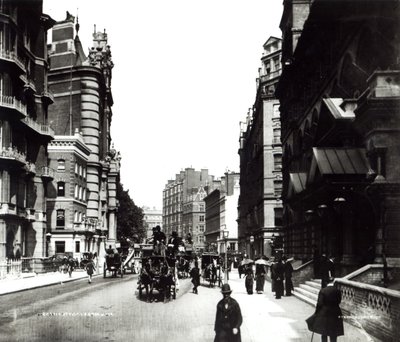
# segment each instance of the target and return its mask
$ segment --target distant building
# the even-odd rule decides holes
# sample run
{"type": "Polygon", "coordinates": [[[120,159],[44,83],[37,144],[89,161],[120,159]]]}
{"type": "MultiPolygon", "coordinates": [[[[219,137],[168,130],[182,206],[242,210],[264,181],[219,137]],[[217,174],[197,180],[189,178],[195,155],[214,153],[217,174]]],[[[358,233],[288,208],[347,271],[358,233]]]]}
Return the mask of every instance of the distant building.
{"type": "Polygon", "coordinates": [[[163,230],[167,235],[171,235],[173,231],[177,231],[178,235],[185,239],[190,232],[192,237],[197,236],[193,241],[195,249],[198,242],[198,248],[204,248],[204,232],[200,230],[205,229],[205,206],[203,199],[210,190],[217,186],[218,181],[214,180],[214,176],[209,175],[208,170],[203,168],[201,171],[196,171],[192,168],[187,168],[176,175],[175,180],[169,180],[163,191],[163,230]]]}
{"type": "Polygon", "coordinates": [[[103,32],[93,32],[93,46],[86,57],[78,35],[79,25],[73,16],[67,13],[66,19],[55,24],[53,28],[53,40],[49,47],[50,70],[48,83],[56,101],[48,115],[48,119],[56,134],[49,147],[50,166],[55,169],[54,179],[48,186],[49,196],[47,210],[48,223],[47,230],[50,236],[49,247],[52,253],[72,252],[76,257],[82,252],[103,252],[105,243],[114,244],[116,240],[116,187],[119,180],[120,155],[111,145],[110,127],[112,116],[111,72],[113,67],[110,48],[107,44],[107,34],[103,32]]]}
{"type": "Polygon", "coordinates": [[[144,224],[144,227],[146,231],[146,238],[151,238],[153,233],[152,229],[157,226],[162,226],[162,210],[154,207],[152,208],[144,206],[142,208],[144,216],[143,220],[144,224]]]}
{"type": "Polygon", "coordinates": [[[255,103],[248,113],[246,122],[241,125],[239,154],[240,158],[240,174],[239,221],[239,243],[241,252],[247,252],[252,258],[256,255],[265,255],[269,257],[274,253],[274,249],[281,247],[282,217],[282,204],[281,200],[282,180],[282,152],[280,132],[280,121],[279,102],[275,96],[275,88],[281,73],[281,39],[274,37],[270,37],[263,46],[264,52],[261,60],[262,66],[259,70],[259,77],[257,81],[257,90],[255,103]]]}
{"type": "Polygon", "coordinates": [[[206,207],[205,218],[206,216],[206,228],[205,235],[207,250],[214,252],[224,253],[226,249],[226,243],[229,248],[230,252],[239,252],[238,241],[238,225],[237,221],[238,213],[238,202],[240,190],[239,180],[241,174],[232,172],[227,172],[224,177],[221,177],[221,183],[220,187],[213,190],[204,200],[206,207]]]}
{"type": "Polygon", "coordinates": [[[55,23],[50,17],[42,13],[42,1],[35,1],[26,6],[18,1],[0,1],[0,8],[0,259],[26,257],[44,257],[46,253],[46,185],[54,176],[47,163],[47,145],[54,136],[54,132],[48,125],[47,111],[53,100],[48,88],[47,81],[48,60],[46,45],[47,30],[55,23]]]}

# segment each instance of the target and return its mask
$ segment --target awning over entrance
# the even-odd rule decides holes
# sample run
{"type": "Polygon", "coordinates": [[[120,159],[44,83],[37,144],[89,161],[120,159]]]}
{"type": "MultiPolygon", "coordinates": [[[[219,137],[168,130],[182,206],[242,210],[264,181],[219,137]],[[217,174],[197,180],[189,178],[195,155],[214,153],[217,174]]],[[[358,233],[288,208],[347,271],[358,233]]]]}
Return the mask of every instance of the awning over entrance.
{"type": "Polygon", "coordinates": [[[366,157],[365,149],[361,148],[313,148],[313,158],[309,174],[308,183],[313,182],[318,169],[320,175],[367,175],[369,162],[366,157]]]}

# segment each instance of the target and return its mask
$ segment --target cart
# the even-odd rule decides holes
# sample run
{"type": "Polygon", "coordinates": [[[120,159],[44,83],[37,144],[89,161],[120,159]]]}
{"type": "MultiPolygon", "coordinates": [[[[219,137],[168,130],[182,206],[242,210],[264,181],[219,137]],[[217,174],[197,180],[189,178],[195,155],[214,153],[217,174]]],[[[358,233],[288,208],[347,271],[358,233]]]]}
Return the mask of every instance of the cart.
{"type": "Polygon", "coordinates": [[[214,287],[218,281],[218,286],[222,286],[221,269],[220,256],[215,253],[203,253],[201,257],[201,273],[203,282],[208,282],[208,287],[214,287]]]}
{"type": "Polygon", "coordinates": [[[122,279],[124,273],[123,264],[121,256],[116,250],[107,250],[107,255],[106,253],[103,271],[103,277],[106,278],[107,274],[111,273],[113,277],[117,277],[118,273],[120,273],[122,279]]]}
{"type": "Polygon", "coordinates": [[[144,290],[146,293],[146,301],[154,301],[154,295],[153,291],[155,290],[164,297],[164,301],[168,298],[176,299],[176,273],[175,268],[176,259],[174,258],[153,255],[151,256],[143,257],[141,261],[142,265],[138,280],[138,288],[139,298],[142,299],[144,290]]]}

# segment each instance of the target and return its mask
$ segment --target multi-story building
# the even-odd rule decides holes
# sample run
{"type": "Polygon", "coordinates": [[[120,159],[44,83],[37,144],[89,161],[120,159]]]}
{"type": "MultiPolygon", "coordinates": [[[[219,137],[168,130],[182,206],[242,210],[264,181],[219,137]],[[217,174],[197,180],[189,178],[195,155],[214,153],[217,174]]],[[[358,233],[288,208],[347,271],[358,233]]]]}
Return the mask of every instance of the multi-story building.
{"type": "Polygon", "coordinates": [[[142,208],[144,216],[143,218],[143,222],[146,233],[146,238],[151,238],[153,233],[153,228],[157,226],[162,226],[162,210],[158,209],[155,207],[152,208],[144,206],[142,208]]]}
{"type": "Polygon", "coordinates": [[[277,90],[281,111],[283,159],[284,247],[288,254],[304,261],[312,260],[314,251],[329,254],[335,261],[335,276],[340,277],[346,275],[345,279],[337,279],[335,284],[342,292],[341,307],[345,315],[354,315],[358,326],[378,340],[397,340],[400,335],[400,328],[397,323],[400,306],[398,302],[400,254],[400,172],[400,39],[399,30],[400,10],[399,1],[358,0],[338,1],[311,0],[307,1],[286,0],[280,26],[283,33],[283,70],[277,90]]]}
{"type": "Polygon", "coordinates": [[[55,24],[52,33],[52,42],[49,46],[50,69],[49,76],[49,87],[54,95],[55,103],[48,115],[50,124],[55,130],[55,138],[49,147],[50,164],[55,170],[54,180],[49,184],[48,215],[49,250],[58,253],[71,252],[77,254],[86,251],[103,253],[102,243],[114,244],[116,239],[116,186],[119,180],[120,155],[111,146],[110,128],[113,100],[111,90],[111,73],[113,65],[110,48],[107,44],[107,34],[103,32],[93,32],[93,46],[86,57],[78,35],[79,25],[73,16],[68,13],[66,19],[55,24]]]}
{"type": "Polygon", "coordinates": [[[240,154],[240,186],[239,209],[239,250],[247,252],[252,258],[256,255],[265,255],[269,257],[273,253],[272,246],[279,247],[282,224],[282,207],[281,198],[282,178],[281,173],[282,161],[282,150],[280,138],[280,123],[279,102],[275,96],[275,88],[281,72],[281,39],[274,37],[270,37],[263,46],[264,52],[261,60],[262,66],[259,70],[259,77],[257,81],[257,90],[255,103],[248,113],[246,122],[241,124],[239,156],[240,154]]]}
{"type": "Polygon", "coordinates": [[[46,253],[46,184],[53,176],[47,164],[47,144],[55,135],[48,125],[48,106],[54,101],[48,90],[47,81],[48,60],[46,47],[47,31],[55,23],[50,17],[42,13],[42,1],[35,1],[24,7],[20,2],[3,0],[0,4],[0,258],[18,258],[22,256],[44,257],[46,253]]]}
{"type": "Polygon", "coordinates": [[[398,172],[399,152],[399,87],[398,83],[399,41],[395,21],[399,19],[399,7],[397,1],[349,1],[345,9],[331,2],[314,1],[304,5],[309,14],[304,22],[304,10],[298,11],[286,0],[281,25],[284,36],[284,50],[283,59],[285,66],[279,83],[278,94],[281,103],[282,137],[284,152],[283,168],[285,217],[285,248],[292,255],[306,260],[312,258],[312,246],[316,245],[319,250],[335,257],[337,269],[348,270],[367,261],[367,251],[373,249],[377,261],[385,254],[387,259],[399,263],[400,253],[398,246],[400,235],[399,230],[394,228],[400,221],[398,206],[400,196],[399,187],[400,177],[398,172]],[[298,38],[292,36],[292,21],[298,22],[305,23],[303,30],[298,38]]]}
{"type": "Polygon", "coordinates": [[[224,177],[221,177],[221,182],[220,186],[209,193],[204,199],[206,207],[206,227],[205,236],[207,249],[210,251],[216,251],[220,253],[224,253],[228,246],[231,253],[239,252],[238,241],[238,225],[237,221],[238,213],[238,203],[240,188],[239,182],[240,174],[233,172],[227,172],[224,177]]]}
{"type": "Polygon", "coordinates": [[[198,251],[203,251],[205,247],[205,239],[204,235],[205,231],[205,205],[204,198],[208,195],[205,189],[202,185],[197,188],[192,188],[192,193],[188,195],[185,202],[183,202],[182,227],[182,232],[185,237],[190,233],[193,244],[193,250],[198,251]]]}
{"type": "MultiPolygon", "coordinates": [[[[163,230],[168,236],[175,230],[179,236],[185,238],[189,232],[193,236],[193,228],[199,227],[198,231],[200,234],[200,225],[204,225],[205,206],[203,200],[206,191],[214,186],[214,176],[209,175],[207,168],[200,171],[196,171],[192,168],[187,168],[176,175],[175,180],[169,180],[163,191],[163,230]],[[183,217],[185,212],[185,222],[183,217]],[[195,196],[200,192],[199,196],[195,196]],[[184,204],[186,209],[184,210],[184,204]]],[[[198,235],[203,237],[203,234],[198,235]]],[[[199,238],[203,241],[204,238],[199,238]]]]}

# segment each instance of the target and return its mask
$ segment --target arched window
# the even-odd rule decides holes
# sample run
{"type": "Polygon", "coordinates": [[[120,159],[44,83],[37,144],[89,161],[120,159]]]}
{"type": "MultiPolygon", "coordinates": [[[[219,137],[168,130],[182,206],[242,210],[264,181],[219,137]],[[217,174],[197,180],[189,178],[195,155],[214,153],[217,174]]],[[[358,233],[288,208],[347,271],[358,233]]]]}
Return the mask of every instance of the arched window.
{"type": "Polygon", "coordinates": [[[78,165],[79,164],[75,163],[75,174],[78,174],[78,165]]]}
{"type": "Polygon", "coordinates": [[[60,181],[60,182],[57,183],[57,196],[65,196],[65,182],[60,181]]]}
{"type": "Polygon", "coordinates": [[[56,226],[59,227],[65,227],[65,210],[63,209],[58,209],[56,212],[56,226]]]}
{"type": "Polygon", "coordinates": [[[78,211],[75,211],[74,214],[74,221],[75,223],[78,222],[79,215],[78,211]]]}
{"type": "Polygon", "coordinates": [[[78,185],[75,185],[74,197],[77,198],[78,198],[78,185]]]}
{"type": "Polygon", "coordinates": [[[88,200],[86,198],[86,188],[84,188],[83,191],[83,201],[84,201],[88,200]]]}
{"type": "Polygon", "coordinates": [[[79,187],[79,197],[78,197],[81,201],[83,198],[83,191],[82,187],[79,187]]]}

